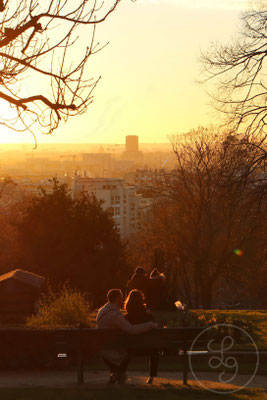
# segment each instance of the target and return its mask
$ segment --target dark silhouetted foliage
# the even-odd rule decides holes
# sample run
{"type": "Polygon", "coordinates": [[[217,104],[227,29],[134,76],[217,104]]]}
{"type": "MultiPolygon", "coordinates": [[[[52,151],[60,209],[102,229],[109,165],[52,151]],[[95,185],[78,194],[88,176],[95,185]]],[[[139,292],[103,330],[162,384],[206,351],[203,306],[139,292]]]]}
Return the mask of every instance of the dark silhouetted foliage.
{"type": "Polygon", "coordinates": [[[22,256],[22,267],[43,275],[48,279],[53,287],[57,287],[67,281],[74,287],[88,292],[93,295],[93,300],[97,305],[104,300],[106,291],[113,287],[123,287],[128,273],[124,256],[124,249],[119,236],[115,229],[113,221],[109,213],[103,210],[101,201],[85,193],[77,198],[73,199],[66,186],[59,184],[55,179],[53,193],[46,193],[43,189],[40,196],[36,197],[30,205],[18,226],[18,233],[22,256]]]}

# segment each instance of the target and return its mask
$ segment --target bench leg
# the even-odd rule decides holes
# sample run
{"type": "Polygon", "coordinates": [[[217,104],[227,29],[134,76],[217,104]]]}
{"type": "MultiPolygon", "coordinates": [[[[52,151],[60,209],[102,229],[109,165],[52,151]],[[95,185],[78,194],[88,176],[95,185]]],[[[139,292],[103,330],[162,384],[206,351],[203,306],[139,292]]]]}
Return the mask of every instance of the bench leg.
{"type": "Polygon", "coordinates": [[[77,371],[77,381],[79,385],[83,384],[84,382],[84,373],[83,362],[82,360],[78,360],[77,371]]]}
{"type": "Polygon", "coordinates": [[[77,382],[80,386],[81,385],[84,383],[84,371],[83,354],[81,342],[81,337],[78,338],[77,347],[77,382]]]}
{"type": "Polygon", "coordinates": [[[188,375],[188,371],[189,367],[188,369],[189,364],[188,361],[188,357],[187,346],[184,346],[183,353],[183,384],[186,385],[187,385],[188,375]]]}

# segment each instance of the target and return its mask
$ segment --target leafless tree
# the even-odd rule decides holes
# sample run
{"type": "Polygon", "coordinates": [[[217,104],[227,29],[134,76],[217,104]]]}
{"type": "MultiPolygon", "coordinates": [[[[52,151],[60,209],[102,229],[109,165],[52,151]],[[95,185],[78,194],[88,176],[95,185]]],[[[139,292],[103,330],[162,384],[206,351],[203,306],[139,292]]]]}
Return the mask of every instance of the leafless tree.
{"type": "Polygon", "coordinates": [[[66,121],[70,116],[84,113],[93,99],[92,92],[99,79],[89,78],[86,69],[89,59],[103,48],[95,39],[96,26],[103,23],[117,7],[121,0],[77,0],[73,1],[61,0],[0,0],[0,92],[1,106],[0,123],[18,131],[29,130],[33,133],[38,129],[45,133],[50,133],[58,127],[60,120],[66,121]]]}
{"type": "Polygon", "coordinates": [[[257,146],[252,146],[245,141],[240,141],[233,135],[228,136],[213,129],[200,128],[187,136],[187,141],[182,141],[177,137],[173,137],[173,149],[177,159],[177,168],[166,175],[165,180],[154,184],[157,200],[152,211],[151,223],[143,241],[150,242],[150,248],[162,251],[165,255],[165,263],[171,278],[171,286],[176,286],[178,294],[190,304],[197,306],[201,304],[206,308],[212,305],[213,289],[220,279],[232,279],[240,276],[240,267],[244,267],[244,261],[241,266],[237,262],[238,257],[234,253],[234,249],[251,249],[251,242],[259,234],[264,218],[264,203],[266,208],[267,178],[263,163],[255,163],[259,150],[257,146]]]}
{"type": "MultiPolygon", "coordinates": [[[[230,124],[232,131],[253,136],[258,136],[264,141],[267,133],[266,129],[267,121],[267,84],[266,80],[267,66],[267,9],[266,2],[256,2],[254,8],[244,13],[242,17],[242,29],[233,41],[227,45],[212,44],[211,48],[206,54],[202,54],[201,60],[205,68],[206,76],[206,81],[213,80],[216,82],[218,91],[212,95],[214,101],[215,107],[226,115],[226,121],[230,124]]],[[[264,155],[266,158],[266,151],[264,155]]]]}

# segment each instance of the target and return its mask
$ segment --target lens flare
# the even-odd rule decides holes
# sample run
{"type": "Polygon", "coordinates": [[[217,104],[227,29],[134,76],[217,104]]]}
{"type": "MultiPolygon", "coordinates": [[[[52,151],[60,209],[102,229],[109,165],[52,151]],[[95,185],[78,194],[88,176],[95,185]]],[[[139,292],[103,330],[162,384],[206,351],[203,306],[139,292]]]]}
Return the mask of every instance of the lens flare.
{"type": "Polygon", "coordinates": [[[236,248],[238,249],[235,249],[233,250],[234,254],[238,256],[242,256],[244,254],[243,250],[236,248]]]}

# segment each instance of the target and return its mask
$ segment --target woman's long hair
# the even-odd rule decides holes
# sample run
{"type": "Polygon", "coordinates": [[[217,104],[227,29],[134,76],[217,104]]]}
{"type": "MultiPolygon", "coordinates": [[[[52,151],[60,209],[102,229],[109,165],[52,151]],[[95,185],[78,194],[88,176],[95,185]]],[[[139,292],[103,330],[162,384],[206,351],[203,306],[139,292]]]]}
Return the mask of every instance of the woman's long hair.
{"type": "Polygon", "coordinates": [[[124,308],[127,313],[131,313],[131,311],[145,307],[144,302],[144,297],[143,293],[139,290],[133,289],[129,294],[125,302],[124,307],[124,308]]]}

